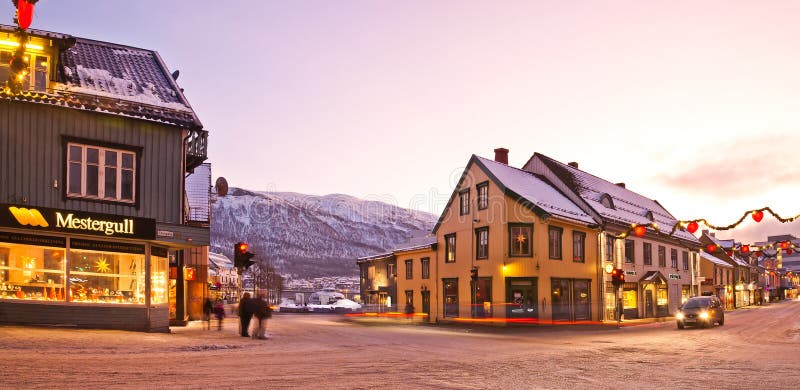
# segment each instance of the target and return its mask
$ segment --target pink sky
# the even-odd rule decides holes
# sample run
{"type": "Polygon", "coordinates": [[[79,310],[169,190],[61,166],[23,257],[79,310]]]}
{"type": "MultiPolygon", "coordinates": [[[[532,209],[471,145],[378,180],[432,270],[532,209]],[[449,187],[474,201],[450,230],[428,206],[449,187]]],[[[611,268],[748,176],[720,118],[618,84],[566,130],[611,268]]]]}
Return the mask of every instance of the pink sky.
{"type": "MultiPolygon", "coordinates": [[[[800,2],[704,1],[568,1],[475,2],[459,1],[308,1],[284,2],[154,1],[114,2],[40,0],[32,27],[158,50],[171,69],[181,69],[180,83],[211,135],[210,154],[215,176],[224,175],[232,185],[255,190],[291,191],[316,194],[344,193],[438,213],[472,152],[490,158],[495,147],[510,148],[510,164],[519,167],[536,151],[565,162],[578,160],[582,169],[658,200],[678,218],[706,218],[722,226],[735,221],[745,210],[769,206],[785,216],[800,214],[798,174],[800,134],[800,2]]],[[[772,233],[800,233],[798,224],[774,226],[772,233]]],[[[763,239],[764,232],[742,231],[736,236],[749,240],[763,239]]],[[[2,2],[0,15],[12,16],[10,2],[2,2]]]]}

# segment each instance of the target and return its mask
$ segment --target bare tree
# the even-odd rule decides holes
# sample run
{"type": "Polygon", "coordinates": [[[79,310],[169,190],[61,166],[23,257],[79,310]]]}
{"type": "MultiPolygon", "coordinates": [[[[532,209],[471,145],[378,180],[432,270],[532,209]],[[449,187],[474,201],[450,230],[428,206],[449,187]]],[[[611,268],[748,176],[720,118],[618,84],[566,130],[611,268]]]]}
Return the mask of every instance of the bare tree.
{"type": "Polygon", "coordinates": [[[267,290],[267,295],[268,303],[273,304],[279,303],[283,285],[283,278],[276,270],[268,259],[258,257],[260,258],[255,259],[255,263],[250,267],[249,271],[253,278],[253,282],[254,294],[259,290],[267,290]]]}

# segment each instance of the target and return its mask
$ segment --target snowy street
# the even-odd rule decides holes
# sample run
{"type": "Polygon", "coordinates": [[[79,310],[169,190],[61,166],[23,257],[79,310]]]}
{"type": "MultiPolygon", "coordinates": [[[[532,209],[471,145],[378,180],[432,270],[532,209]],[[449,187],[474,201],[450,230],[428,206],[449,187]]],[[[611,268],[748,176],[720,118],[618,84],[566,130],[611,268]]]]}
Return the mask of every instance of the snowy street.
{"type": "Polygon", "coordinates": [[[165,388],[552,388],[796,388],[800,375],[796,368],[800,359],[800,301],[791,301],[726,313],[726,324],[709,329],[677,330],[674,321],[614,329],[569,326],[504,328],[397,325],[353,323],[337,315],[276,315],[269,321],[269,340],[254,340],[237,336],[237,318],[229,318],[222,331],[204,330],[199,322],[184,328],[172,328],[172,335],[100,330],[0,326],[2,388],[58,387],[79,388],[150,388],[156,383],[165,388]]]}

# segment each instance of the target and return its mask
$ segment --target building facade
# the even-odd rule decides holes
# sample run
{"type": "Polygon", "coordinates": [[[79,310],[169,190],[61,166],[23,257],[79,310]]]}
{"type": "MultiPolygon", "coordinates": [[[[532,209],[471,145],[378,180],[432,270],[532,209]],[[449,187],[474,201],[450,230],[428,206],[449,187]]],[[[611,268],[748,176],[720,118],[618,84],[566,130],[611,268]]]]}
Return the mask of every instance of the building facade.
{"type": "MultiPolygon", "coordinates": [[[[177,284],[185,281],[183,276],[171,275],[170,265],[182,266],[189,250],[208,246],[209,228],[191,224],[185,212],[184,176],[205,160],[207,133],[156,52],[32,29],[23,44],[30,69],[22,92],[0,91],[0,252],[0,323],[31,324],[53,324],[149,331],[168,331],[171,302],[176,302],[177,284]]],[[[15,48],[14,27],[0,25],[0,56],[5,59],[15,48]]],[[[9,76],[10,71],[5,60],[0,63],[0,78],[9,76]]]]}
{"type": "Polygon", "coordinates": [[[397,262],[395,254],[391,252],[372,256],[360,258],[357,261],[360,273],[360,293],[363,306],[365,311],[382,312],[392,312],[397,311],[398,306],[397,285],[397,262]]]}

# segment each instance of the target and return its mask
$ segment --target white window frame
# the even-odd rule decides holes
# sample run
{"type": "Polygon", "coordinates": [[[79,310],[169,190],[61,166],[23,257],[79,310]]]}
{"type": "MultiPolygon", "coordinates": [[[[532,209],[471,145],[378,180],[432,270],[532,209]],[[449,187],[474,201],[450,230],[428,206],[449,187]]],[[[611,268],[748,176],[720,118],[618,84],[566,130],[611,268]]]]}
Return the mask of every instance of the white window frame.
{"type": "Polygon", "coordinates": [[[137,168],[137,154],[135,151],[74,142],[68,142],[65,157],[67,179],[65,185],[65,190],[68,198],[97,200],[131,204],[135,204],[137,196],[136,190],[137,168]],[[87,195],[87,148],[98,149],[98,195],[87,195]],[[69,192],[72,181],[70,165],[70,148],[77,147],[81,148],[81,193],[69,192]],[[116,188],[114,197],[107,197],[105,194],[105,180],[106,168],[116,168],[116,188]],[[132,199],[122,199],[122,174],[124,170],[132,171],[131,192],[132,199]],[[106,152],[113,152],[117,153],[117,162],[116,167],[107,166],[105,158],[106,152]],[[122,160],[123,154],[131,155],[133,159],[132,164],[132,168],[122,168],[122,160]]]}

